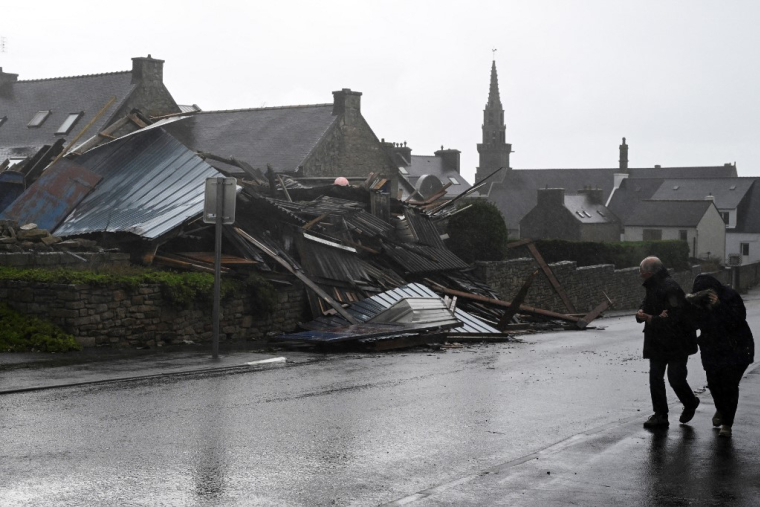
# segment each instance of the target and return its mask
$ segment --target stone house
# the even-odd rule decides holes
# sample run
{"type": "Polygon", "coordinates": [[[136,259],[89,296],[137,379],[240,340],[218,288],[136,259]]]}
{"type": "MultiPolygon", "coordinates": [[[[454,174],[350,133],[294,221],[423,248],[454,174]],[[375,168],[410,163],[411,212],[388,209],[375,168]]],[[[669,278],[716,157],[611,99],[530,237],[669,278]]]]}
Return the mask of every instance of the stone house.
{"type": "Polygon", "coordinates": [[[470,189],[472,185],[461,175],[460,158],[461,151],[454,149],[444,149],[443,146],[432,155],[412,155],[412,149],[404,143],[388,143],[383,140],[383,144],[398,168],[399,176],[399,194],[402,199],[412,198],[418,200],[425,200],[448,185],[442,199],[450,199],[470,189]]]}
{"type": "Polygon", "coordinates": [[[163,125],[165,130],[192,150],[218,156],[208,158],[209,163],[226,173],[244,175],[239,166],[218,160],[239,161],[263,172],[269,167],[276,173],[286,174],[308,185],[331,185],[337,177],[346,177],[352,184],[364,181],[371,172],[382,174],[389,179],[387,190],[395,197],[398,186],[398,169],[384,147],[361,113],[361,93],[347,89],[333,92],[333,103],[324,104],[197,112],[163,125]]]}
{"type": "Polygon", "coordinates": [[[0,163],[8,159],[12,165],[34,155],[44,146],[50,146],[60,140],[70,141],[81,134],[83,139],[96,135],[117,120],[126,116],[135,109],[148,116],[159,116],[180,112],[179,107],[163,83],[163,61],[149,56],[132,58],[132,69],[128,71],[76,76],[29,80],[18,80],[18,75],[5,72],[0,67],[0,163]]]}
{"type": "Polygon", "coordinates": [[[603,194],[601,189],[584,189],[573,195],[566,195],[563,188],[546,188],[537,190],[537,205],[520,220],[520,230],[523,237],[534,239],[558,239],[570,241],[602,241],[615,242],[620,240],[621,225],[617,217],[603,204],[603,194]]]}
{"type": "Polygon", "coordinates": [[[624,234],[624,241],[684,240],[689,244],[689,257],[704,259],[711,258],[724,259],[725,255],[726,230],[724,221],[713,201],[704,199],[691,201],[664,201],[646,200],[639,203],[631,214],[623,220],[624,234]]]}

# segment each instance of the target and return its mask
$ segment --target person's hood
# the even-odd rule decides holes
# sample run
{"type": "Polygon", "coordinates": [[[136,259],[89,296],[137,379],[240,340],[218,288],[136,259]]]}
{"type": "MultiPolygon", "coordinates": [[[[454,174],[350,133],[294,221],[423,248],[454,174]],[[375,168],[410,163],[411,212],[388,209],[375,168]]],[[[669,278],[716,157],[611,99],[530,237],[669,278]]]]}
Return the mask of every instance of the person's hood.
{"type": "Polygon", "coordinates": [[[693,293],[709,289],[713,289],[716,293],[720,295],[723,291],[723,284],[713,276],[706,274],[700,274],[695,278],[692,289],[693,293]]]}

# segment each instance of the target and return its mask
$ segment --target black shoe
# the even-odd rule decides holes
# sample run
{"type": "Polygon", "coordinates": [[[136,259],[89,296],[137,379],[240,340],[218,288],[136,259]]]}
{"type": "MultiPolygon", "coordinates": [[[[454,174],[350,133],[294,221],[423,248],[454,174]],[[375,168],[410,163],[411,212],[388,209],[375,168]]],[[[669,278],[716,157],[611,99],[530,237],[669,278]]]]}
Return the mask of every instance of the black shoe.
{"type": "Polygon", "coordinates": [[[649,428],[668,427],[669,423],[667,414],[660,414],[654,413],[650,418],[645,421],[643,425],[645,428],[649,428]]]}
{"type": "Polygon", "coordinates": [[[716,411],[712,419],[712,425],[716,427],[720,427],[722,424],[722,417],[720,413],[721,412],[716,411]]]}
{"type": "Polygon", "coordinates": [[[693,406],[689,407],[684,407],[681,415],[679,419],[680,423],[686,423],[690,421],[694,416],[696,410],[700,403],[700,398],[695,398],[696,402],[693,406]]]}

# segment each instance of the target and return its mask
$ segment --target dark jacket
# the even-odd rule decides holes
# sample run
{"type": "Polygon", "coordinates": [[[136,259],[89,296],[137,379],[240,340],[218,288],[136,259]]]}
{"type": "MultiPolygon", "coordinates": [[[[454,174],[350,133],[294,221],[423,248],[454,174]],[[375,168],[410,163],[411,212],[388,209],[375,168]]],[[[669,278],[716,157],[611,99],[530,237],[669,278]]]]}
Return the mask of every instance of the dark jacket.
{"type": "Polygon", "coordinates": [[[640,307],[645,313],[652,315],[651,323],[646,323],[644,329],[644,337],[643,358],[648,359],[669,359],[685,357],[697,352],[696,332],[693,325],[690,321],[684,292],[677,283],[669,275],[666,268],[663,268],[645,281],[643,285],[646,290],[646,295],[640,307]],[[663,310],[668,310],[668,317],[659,317],[663,310]]]}
{"type": "Polygon", "coordinates": [[[696,293],[710,288],[718,294],[719,302],[715,307],[704,304],[693,306],[693,320],[700,330],[700,335],[698,339],[703,367],[707,371],[717,370],[727,366],[746,366],[754,361],[754,342],[752,333],[746,320],[746,310],[741,296],[733,289],[724,285],[715,278],[709,275],[698,275],[694,282],[692,292],[696,293]]]}

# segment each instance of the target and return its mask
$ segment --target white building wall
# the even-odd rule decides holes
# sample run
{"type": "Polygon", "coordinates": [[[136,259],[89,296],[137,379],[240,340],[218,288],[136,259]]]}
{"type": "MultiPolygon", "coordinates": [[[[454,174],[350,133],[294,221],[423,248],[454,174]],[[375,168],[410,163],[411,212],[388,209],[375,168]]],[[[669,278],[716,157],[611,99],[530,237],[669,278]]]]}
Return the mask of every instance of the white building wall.
{"type": "Polygon", "coordinates": [[[710,206],[700,222],[697,226],[697,251],[695,257],[702,258],[716,258],[724,261],[726,252],[726,226],[718,211],[714,206],[710,206]]]}
{"type": "Polygon", "coordinates": [[[749,256],[741,256],[741,263],[744,264],[760,262],[760,234],[754,233],[733,233],[728,230],[726,236],[726,264],[729,264],[729,256],[733,254],[741,254],[741,250],[740,247],[741,243],[748,243],[749,247],[749,256]]]}

